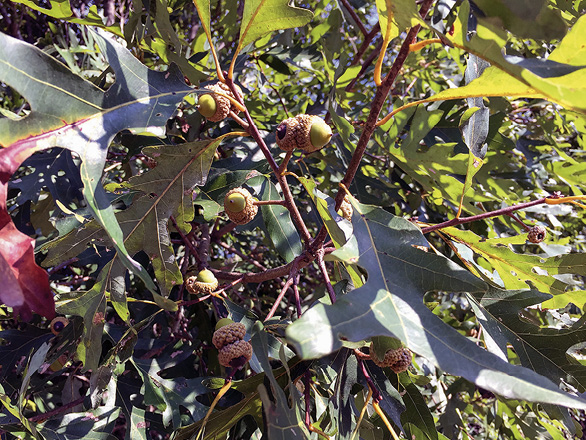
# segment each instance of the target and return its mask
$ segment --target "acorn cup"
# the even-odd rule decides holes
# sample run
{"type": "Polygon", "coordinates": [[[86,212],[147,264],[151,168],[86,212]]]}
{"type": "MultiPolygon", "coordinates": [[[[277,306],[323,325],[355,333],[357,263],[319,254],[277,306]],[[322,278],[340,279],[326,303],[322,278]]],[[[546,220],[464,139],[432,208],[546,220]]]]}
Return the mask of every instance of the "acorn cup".
{"type": "Polygon", "coordinates": [[[527,238],[529,242],[536,244],[543,242],[547,234],[546,228],[540,225],[535,225],[529,230],[527,238]]]}
{"type": "Polygon", "coordinates": [[[302,114],[287,119],[279,124],[276,135],[276,141],[278,146],[285,151],[291,151],[297,148],[301,149],[307,153],[315,152],[328,144],[332,136],[332,130],[321,117],[313,115],[302,114]]]}
{"type": "MultiPolygon", "coordinates": [[[[198,111],[208,120],[214,122],[218,122],[226,118],[232,110],[235,114],[239,114],[239,109],[227,98],[217,93],[206,94],[200,95],[198,99],[198,111]]],[[[229,87],[225,84],[217,81],[217,83],[203,87],[214,92],[220,92],[235,98],[229,87]]],[[[241,95],[241,89],[236,84],[235,87],[241,95]]]]}
{"type": "Polygon", "coordinates": [[[353,208],[350,202],[348,195],[346,195],[343,200],[338,211],[338,213],[340,213],[343,218],[351,222],[353,212],[353,208]]]}

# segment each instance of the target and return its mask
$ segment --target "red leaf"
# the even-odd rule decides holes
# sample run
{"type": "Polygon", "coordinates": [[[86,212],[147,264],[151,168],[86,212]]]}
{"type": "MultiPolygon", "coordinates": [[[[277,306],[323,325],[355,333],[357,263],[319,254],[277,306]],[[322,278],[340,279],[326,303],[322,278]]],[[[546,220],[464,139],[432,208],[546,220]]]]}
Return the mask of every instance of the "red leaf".
{"type": "Polygon", "coordinates": [[[0,288],[0,301],[10,307],[24,320],[29,320],[35,312],[49,319],[53,318],[55,314],[55,305],[53,295],[50,287],[48,273],[35,263],[34,248],[35,240],[20,232],[14,224],[7,210],[7,185],[12,175],[20,165],[35,150],[27,146],[26,143],[16,143],[10,147],[0,150],[0,280],[2,284],[0,288]]]}

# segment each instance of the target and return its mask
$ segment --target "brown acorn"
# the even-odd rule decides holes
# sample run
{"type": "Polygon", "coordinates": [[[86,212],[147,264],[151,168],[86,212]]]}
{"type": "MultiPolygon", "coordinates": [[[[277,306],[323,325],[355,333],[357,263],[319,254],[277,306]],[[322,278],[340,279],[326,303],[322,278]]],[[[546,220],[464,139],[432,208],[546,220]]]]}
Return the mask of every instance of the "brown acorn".
{"type": "Polygon", "coordinates": [[[209,294],[215,291],[218,286],[218,281],[215,276],[209,269],[204,269],[197,274],[197,275],[188,277],[185,282],[185,286],[190,293],[195,294],[209,294]]]}
{"type": "Polygon", "coordinates": [[[529,242],[537,244],[543,242],[546,236],[547,233],[546,228],[540,225],[535,225],[529,230],[527,238],[529,242]]]}
{"type": "Polygon", "coordinates": [[[372,361],[381,368],[388,367],[397,374],[407,370],[412,362],[412,352],[407,348],[403,347],[391,348],[386,351],[383,359],[380,359],[376,354],[374,347],[374,341],[370,347],[370,356],[372,361]]]}
{"type": "MultiPolygon", "coordinates": [[[[221,349],[225,346],[233,343],[244,338],[246,331],[244,324],[235,322],[231,321],[233,322],[227,324],[220,327],[216,326],[217,327],[213,335],[212,342],[217,349],[221,349]]],[[[227,318],[219,321],[218,324],[227,319],[227,318]]]]}
{"type": "Polygon", "coordinates": [[[228,318],[223,318],[216,323],[216,328],[212,338],[213,345],[219,350],[218,357],[219,363],[225,367],[240,368],[250,361],[253,352],[251,344],[243,339],[246,333],[246,327],[241,323],[235,322],[228,318]]]}
{"type": "Polygon", "coordinates": [[[251,344],[248,342],[243,340],[239,340],[231,344],[225,346],[219,350],[218,360],[221,365],[227,367],[240,368],[251,360],[253,351],[251,344]]]}
{"type": "Polygon", "coordinates": [[[276,140],[278,146],[285,151],[291,151],[297,148],[304,150],[307,154],[318,150],[324,146],[330,141],[332,134],[331,128],[325,122],[322,118],[312,115],[301,114],[285,120],[277,127],[276,140]]]}
{"type": "MultiPolygon", "coordinates": [[[[223,120],[228,116],[231,110],[237,114],[240,110],[233,105],[229,99],[217,93],[210,93],[208,94],[200,95],[198,99],[198,110],[208,121],[217,122],[223,120]]],[[[204,87],[204,88],[212,91],[213,92],[220,92],[230,96],[234,97],[233,93],[227,85],[220,82],[204,87]]],[[[241,90],[236,84],[235,87],[241,95],[241,90]]]]}
{"type": "Polygon", "coordinates": [[[254,204],[254,199],[250,193],[245,189],[240,187],[231,190],[227,193],[224,199],[224,209],[230,220],[239,225],[245,224],[251,221],[256,215],[259,207],[254,204]]]}

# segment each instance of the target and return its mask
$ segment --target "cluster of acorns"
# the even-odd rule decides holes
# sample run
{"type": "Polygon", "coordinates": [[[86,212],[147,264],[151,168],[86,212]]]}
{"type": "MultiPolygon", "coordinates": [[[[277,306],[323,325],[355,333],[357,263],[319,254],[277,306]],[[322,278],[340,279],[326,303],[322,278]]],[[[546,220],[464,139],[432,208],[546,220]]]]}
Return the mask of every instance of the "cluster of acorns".
{"type": "MultiPolygon", "coordinates": [[[[287,119],[279,124],[276,132],[277,144],[283,151],[291,151],[297,148],[309,153],[316,151],[329,143],[332,136],[332,130],[322,118],[312,115],[301,114],[287,119]]],[[[213,92],[200,95],[198,102],[198,111],[209,121],[217,122],[226,118],[231,112],[238,114],[239,110],[226,96],[236,99],[229,86],[221,82],[217,82],[204,88],[213,92]]],[[[241,96],[241,89],[235,84],[236,89],[241,96]]]]}
{"type": "Polygon", "coordinates": [[[225,367],[237,368],[241,368],[251,359],[253,350],[251,344],[243,339],[246,333],[245,326],[241,323],[237,323],[228,318],[224,318],[219,320],[215,327],[215,331],[212,338],[212,343],[219,350],[218,359],[220,364],[225,367]]]}
{"type": "MultiPolygon", "coordinates": [[[[309,153],[316,151],[328,144],[332,136],[332,130],[322,118],[314,115],[301,114],[287,119],[279,124],[276,131],[276,143],[283,150],[289,152],[297,148],[309,153]]],[[[212,92],[199,96],[198,111],[207,119],[214,122],[224,120],[232,112],[238,115],[239,109],[225,96],[236,97],[225,83],[217,82],[217,83],[204,87],[212,92]]],[[[231,190],[226,194],[224,201],[224,209],[230,220],[239,225],[247,224],[256,216],[258,209],[251,194],[244,188],[239,187],[231,190]]],[[[348,203],[341,208],[344,217],[349,219],[351,215],[351,205],[348,203]]],[[[241,95],[241,89],[235,85],[237,91],[241,95]]]]}

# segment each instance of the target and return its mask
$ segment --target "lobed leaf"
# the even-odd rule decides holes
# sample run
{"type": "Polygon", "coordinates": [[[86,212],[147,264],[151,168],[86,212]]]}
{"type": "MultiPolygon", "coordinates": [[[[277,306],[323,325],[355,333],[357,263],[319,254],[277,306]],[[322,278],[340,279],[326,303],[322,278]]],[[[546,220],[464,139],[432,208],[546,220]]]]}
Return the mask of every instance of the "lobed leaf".
{"type": "Polygon", "coordinates": [[[586,407],[586,402],[562,392],[550,381],[530,370],[510,364],[477,346],[443,322],[423,304],[423,295],[429,291],[468,292],[479,296],[489,288],[486,284],[444,257],[421,251],[413,246],[426,246],[426,241],[417,227],[403,219],[395,217],[379,208],[359,204],[353,200],[354,214],[352,221],[360,252],[359,264],[368,272],[368,279],[364,286],[338,298],[332,306],[317,304],[287,328],[286,335],[302,358],[315,358],[338,350],[342,345],[342,339],[353,342],[381,335],[393,336],[403,341],[407,347],[428,359],[444,371],[466,378],[481,387],[508,398],[548,402],[570,407],[586,407]]]}
{"type": "MultiPolygon", "coordinates": [[[[0,33],[0,79],[21,92],[31,105],[31,113],[25,118],[18,120],[6,118],[0,120],[0,145],[7,147],[0,151],[1,176],[10,176],[26,158],[35,152],[56,146],[69,149],[79,155],[82,160],[80,171],[84,185],[83,194],[95,218],[108,234],[124,265],[140,277],[152,291],[156,288],[145,270],[130,257],[124,245],[122,231],[102,188],[99,184],[109,145],[114,136],[123,129],[152,129],[163,126],[181,100],[191,89],[185,85],[182,75],[173,67],[167,72],[153,72],[140,63],[129,51],[106,37],[95,35],[101,50],[115,72],[116,82],[105,92],[70,71],[63,65],[33,46],[0,33]]],[[[35,288],[41,292],[37,296],[43,295],[47,316],[51,315],[47,289],[35,288]]],[[[0,192],[0,203],[4,203],[5,195],[0,192]]],[[[10,232],[22,244],[23,239],[10,232]]],[[[0,211],[6,209],[0,204],[0,211]]]]}

